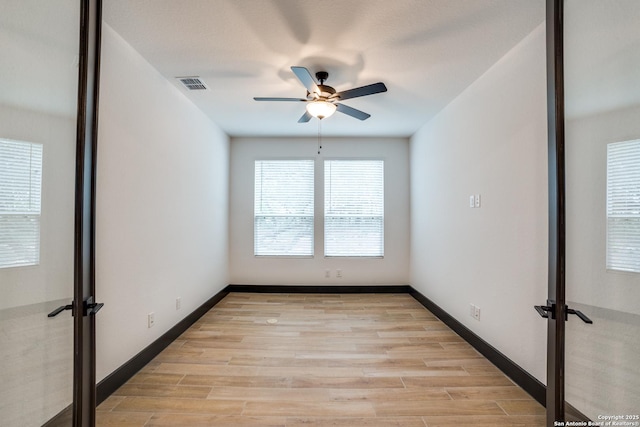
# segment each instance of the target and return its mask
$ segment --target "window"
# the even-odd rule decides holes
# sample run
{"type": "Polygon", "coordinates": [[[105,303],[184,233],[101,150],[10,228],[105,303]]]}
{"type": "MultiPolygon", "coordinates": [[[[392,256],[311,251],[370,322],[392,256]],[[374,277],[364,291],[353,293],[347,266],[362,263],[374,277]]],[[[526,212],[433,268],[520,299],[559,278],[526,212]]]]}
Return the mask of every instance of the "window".
{"type": "Polygon", "coordinates": [[[255,162],[254,232],[254,252],[256,256],[313,256],[314,236],[314,160],[261,160],[255,162]]]}
{"type": "Polygon", "coordinates": [[[34,265],[39,264],[41,191],[42,165],[42,145],[38,144],[0,139],[0,268],[34,265]]]}
{"type": "Polygon", "coordinates": [[[327,160],[324,165],[325,187],[325,210],[324,214],[325,226],[325,256],[332,257],[350,256],[355,257],[382,257],[384,253],[384,162],[380,160],[327,160]]]}
{"type": "Polygon", "coordinates": [[[606,265],[608,269],[635,272],[640,272],[640,140],[607,144],[607,254],[606,265]]]}

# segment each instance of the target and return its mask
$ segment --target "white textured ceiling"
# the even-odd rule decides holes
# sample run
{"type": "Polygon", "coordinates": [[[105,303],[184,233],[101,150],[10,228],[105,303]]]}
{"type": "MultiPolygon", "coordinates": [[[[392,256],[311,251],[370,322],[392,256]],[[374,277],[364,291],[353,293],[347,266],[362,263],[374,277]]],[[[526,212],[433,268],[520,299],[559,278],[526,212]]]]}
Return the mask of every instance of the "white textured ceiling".
{"type": "MultiPolygon", "coordinates": [[[[313,70],[326,69],[332,74],[328,83],[340,90],[384,80],[389,92],[345,101],[347,105],[367,111],[374,116],[363,122],[338,114],[323,122],[323,133],[331,135],[410,135],[470,84],[543,20],[544,0],[320,0],[313,2],[306,0],[103,0],[105,19],[174,84],[174,76],[200,74],[211,87],[207,93],[184,92],[230,135],[316,135],[316,122],[297,124],[304,104],[256,103],[252,96],[302,96],[305,92],[288,67],[301,64],[313,70]]],[[[78,0],[0,0],[0,105],[73,117],[76,106],[78,0]]],[[[566,101],[568,118],[579,117],[640,105],[640,0],[567,0],[565,8],[566,101]]]]}
{"type": "Polygon", "coordinates": [[[164,76],[169,79],[226,132],[233,136],[294,136],[315,135],[318,130],[316,118],[306,124],[296,123],[304,111],[303,103],[257,103],[253,96],[282,97],[304,97],[306,91],[290,70],[291,65],[306,66],[312,73],[323,70],[330,72],[328,83],[338,91],[382,81],[388,88],[388,92],[343,102],[348,105],[372,114],[371,118],[363,122],[338,113],[322,122],[322,131],[324,135],[357,136],[410,136],[544,20],[544,0],[185,0],[104,0],[104,20],[164,76]],[[206,92],[188,92],[173,77],[199,75],[210,88],[206,92]]]}

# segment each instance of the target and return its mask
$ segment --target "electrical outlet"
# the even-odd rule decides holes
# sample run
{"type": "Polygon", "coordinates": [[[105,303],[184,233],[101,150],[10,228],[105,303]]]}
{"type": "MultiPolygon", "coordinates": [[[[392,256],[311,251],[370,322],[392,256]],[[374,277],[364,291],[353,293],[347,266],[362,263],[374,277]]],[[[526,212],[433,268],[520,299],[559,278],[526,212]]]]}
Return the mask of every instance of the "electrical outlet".
{"type": "Polygon", "coordinates": [[[325,276],[323,277],[328,278],[330,278],[331,277],[330,272],[329,268],[328,270],[327,268],[325,271],[325,276]]]}
{"type": "Polygon", "coordinates": [[[469,315],[475,319],[479,321],[480,321],[480,307],[476,306],[476,305],[471,303],[469,307],[469,315]]]}
{"type": "Polygon", "coordinates": [[[177,297],[179,298],[176,298],[176,310],[180,310],[181,308],[181,297],[177,297]]]}
{"type": "Polygon", "coordinates": [[[342,278],[342,271],[341,269],[337,269],[336,272],[336,277],[338,278],[342,278]]]}
{"type": "Polygon", "coordinates": [[[152,312],[148,314],[148,328],[150,328],[154,326],[155,322],[155,313],[152,312]]]}
{"type": "Polygon", "coordinates": [[[475,197],[475,208],[480,208],[481,206],[481,199],[480,194],[476,194],[475,197]]]}

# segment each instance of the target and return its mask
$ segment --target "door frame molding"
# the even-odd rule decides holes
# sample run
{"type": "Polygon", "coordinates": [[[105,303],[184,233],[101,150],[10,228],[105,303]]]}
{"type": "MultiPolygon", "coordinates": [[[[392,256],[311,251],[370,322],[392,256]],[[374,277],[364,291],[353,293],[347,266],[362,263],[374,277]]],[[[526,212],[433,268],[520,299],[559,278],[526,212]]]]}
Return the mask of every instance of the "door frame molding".
{"type": "Polygon", "coordinates": [[[564,0],[546,0],[546,33],[547,81],[548,146],[549,247],[548,262],[548,298],[547,305],[553,309],[548,318],[547,359],[547,390],[546,395],[547,425],[554,425],[554,421],[565,421],[564,381],[565,347],[564,349],[566,308],[565,293],[565,257],[566,251],[565,228],[565,113],[564,90],[564,48],[563,44],[564,22],[564,0]]]}
{"type": "Polygon", "coordinates": [[[95,191],[100,55],[102,16],[102,0],[80,0],[79,49],[76,150],[74,253],[74,298],[73,302],[74,326],[73,427],[95,426],[96,389],[95,317],[86,311],[86,298],[95,298],[95,191]]]}

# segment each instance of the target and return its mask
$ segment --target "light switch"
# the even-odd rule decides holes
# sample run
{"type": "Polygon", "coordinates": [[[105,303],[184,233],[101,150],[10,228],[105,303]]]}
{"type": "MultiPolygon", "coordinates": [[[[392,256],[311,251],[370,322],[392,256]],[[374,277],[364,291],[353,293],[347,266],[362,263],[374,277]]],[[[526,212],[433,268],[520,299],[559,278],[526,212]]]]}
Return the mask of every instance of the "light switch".
{"type": "Polygon", "coordinates": [[[470,208],[474,208],[475,206],[475,199],[474,195],[471,195],[469,198],[469,206],[470,208]]]}

